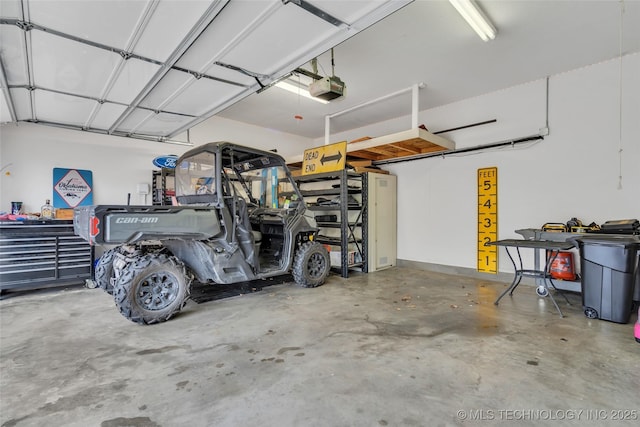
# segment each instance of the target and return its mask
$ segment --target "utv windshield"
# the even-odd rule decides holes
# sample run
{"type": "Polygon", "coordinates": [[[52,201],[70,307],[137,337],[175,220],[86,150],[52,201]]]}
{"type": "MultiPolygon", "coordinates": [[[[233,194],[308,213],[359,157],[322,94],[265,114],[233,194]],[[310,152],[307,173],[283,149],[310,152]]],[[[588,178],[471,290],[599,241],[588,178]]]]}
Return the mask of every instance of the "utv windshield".
{"type": "Polygon", "coordinates": [[[215,154],[208,152],[203,152],[184,160],[177,166],[175,172],[177,201],[181,204],[211,204],[217,201],[215,181],[215,154]]]}
{"type": "Polygon", "coordinates": [[[231,148],[226,148],[223,152],[223,171],[226,183],[229,183],[229,194],[244,198],[250,205],[260,207],[277,209],[292,208],[298,203],[299,195],[294,189],[284,167],[281,160],[277,157],[272,157],[249,152],[244,152],[231,148]]]}
{"type": "Polygon", "coordinates": [[[229,167],[223,169],[233,186],[231,190],[236,195],[242,197],[249,203],[255,206],[278,209],[293,207],[292,203],[298,200],[297,194],[295,194],[285,171],[284,167],[280,166],[245,170],[240,166],[236,166],[235,170],[229,167]]]}
{"type": "Polygon", "coordinates": [[[280,209],[295,208],[300,202],[301,198],[296,188],[291,182],[281,158],[249,150],[245,151],[233,146],[225,146],[220,148],[222,168],[219,187],[216,186],[215,159],[217,155],[213,152],[203,151],[185,159],[177,166],[175,174],[177,200],[179,204],[215,204],[221,202],[218,198],[241,197],[250,205],[257,207],[280,209]],[[217,188],[221,188],[223,195],[217,195],[217,188]]]}

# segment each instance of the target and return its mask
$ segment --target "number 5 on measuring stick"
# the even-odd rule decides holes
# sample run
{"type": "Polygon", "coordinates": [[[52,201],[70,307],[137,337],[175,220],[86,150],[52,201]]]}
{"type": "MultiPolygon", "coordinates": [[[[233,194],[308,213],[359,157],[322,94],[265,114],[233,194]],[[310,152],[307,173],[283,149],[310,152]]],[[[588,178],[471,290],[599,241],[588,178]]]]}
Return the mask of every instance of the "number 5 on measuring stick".
{"type": "Polygon", "coordinates": [[[477,176],[477,192],[478,196],[477,209],[477,271],[496,274],[498,265],[498,246],[485,246],[485,243],[497,240],[497,215],[498,203],[497,196],[498,192],[497,179],[497,167],[491,167],[478,169],[477,176]]]}

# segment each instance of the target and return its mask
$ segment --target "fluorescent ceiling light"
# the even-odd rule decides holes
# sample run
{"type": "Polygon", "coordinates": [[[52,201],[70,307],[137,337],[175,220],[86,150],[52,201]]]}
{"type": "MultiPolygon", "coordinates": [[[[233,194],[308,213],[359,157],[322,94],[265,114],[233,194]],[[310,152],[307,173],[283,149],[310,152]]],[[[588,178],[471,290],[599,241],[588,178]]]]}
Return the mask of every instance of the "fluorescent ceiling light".
{"type": "Polygon", "coordinates": [[[274,85],[277,87],[298,95],[315,101],[324,104],[328,104],[329,101],[314,97],[309,94],[308,87],[303,87],[290,83],[285,80],[283,80],[274,85]]]}
{"type": "Polygon", "coordinates": [[[495,38],[497,31],[495,28],[486,16],[472,0],[448,0],[450,2],[467,22],[476,32],[482,40],[486,42],[495,38]]]}

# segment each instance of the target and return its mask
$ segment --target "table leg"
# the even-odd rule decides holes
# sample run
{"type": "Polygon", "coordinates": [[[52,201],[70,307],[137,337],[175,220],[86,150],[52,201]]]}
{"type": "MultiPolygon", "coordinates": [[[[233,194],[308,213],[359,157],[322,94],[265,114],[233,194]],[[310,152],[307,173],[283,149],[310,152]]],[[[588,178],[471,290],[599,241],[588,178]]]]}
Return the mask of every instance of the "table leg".
{"type": "Polygon", "coordinates": [[[548,291],[548,295],[552,302],[556,308],[561,318],[565,317],[564,316],[561,310],[555,300],[549,288],[545,282],[545,287],[546,287],[548,291]]]}
{"type": "MultiPolygon", "coordinates": [[[[547,279],[554,290],[557,290],[553,284],[550,275],[550,268],[554,261],[557,257],[559,253],[559,249],[555,251],[551,251],[552,257],[547,257],[547,261],[545,265],[543,282],[546,289],[547,289],[548,295],[559,313],[560,317],[563,318],[564,316],[556,301],[551,292],[551,289],[546,285],[547,279]]],[[[569,301],[564,294],[562,294],[567,302],[569,301]]]]}
{"type": "MultiPolygon", "coordinates": [[[[508,288],[504,291],[501,294],[494,303],[494,305],[498,305],[500,300],[508,293],[512,296],[513,291],[519,284],[522,278],[521,272],[522,268],[518,269],[516,264],[507,247],[505,247],[508,256],[513,265],[514,269],[514,278],[512,282],[508,288]]],[[[522,261],[520,255],[519,250],[517,250],[520,261],[520,265],[522,266],[522,261]]]]}
{"type": "MultiPolygon", "coordinates": [[[[516,252],[518,256],[518,259],[520,268],[518,270],[515,263],[512,258],[512,261],[513,264],[516,269],[516,273],[519,277],[519,279],[515,285],[510,291],[509,295],[512,296],[514,291],[519,285],[522,279],[523,265],[522,257],[521,256],[520,250],[517,246],[516,248],[516,252]]],[[[511,256],[507,248],[507,253],[511,259],[511,256]]]]}
{"type": "Polygon", "coordinates": [[[549,277],[549,281],[551,285],[555,291],[563,296],[565,300],[568,305],[572,305],[571,304],[563,291],[557,289],[553,283],[552,279],[550,278],[549,277]]]}

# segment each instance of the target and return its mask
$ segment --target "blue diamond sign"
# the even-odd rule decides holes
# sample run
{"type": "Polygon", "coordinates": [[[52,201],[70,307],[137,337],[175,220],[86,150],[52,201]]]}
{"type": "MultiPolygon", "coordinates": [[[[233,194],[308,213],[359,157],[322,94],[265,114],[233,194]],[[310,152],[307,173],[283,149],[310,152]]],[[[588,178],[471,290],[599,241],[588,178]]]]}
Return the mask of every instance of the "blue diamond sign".
{"type": "Polygon", "coordinates": [[[84,206],[93,204],[92,195],[92,172],[87,170],[66,169],[60,168],[53,168],[53,206],[57,208],[74,208],[78,206],[84,206]]]}

